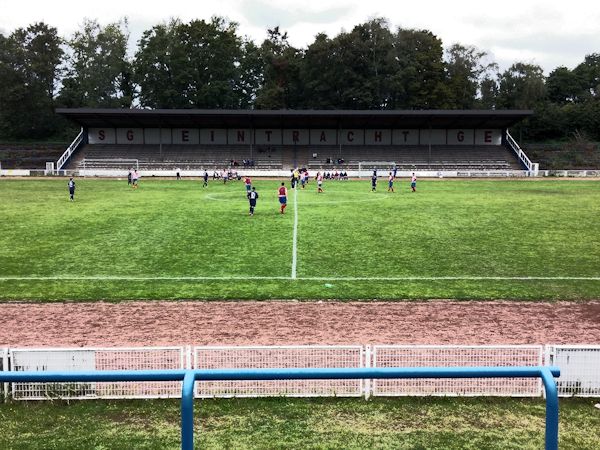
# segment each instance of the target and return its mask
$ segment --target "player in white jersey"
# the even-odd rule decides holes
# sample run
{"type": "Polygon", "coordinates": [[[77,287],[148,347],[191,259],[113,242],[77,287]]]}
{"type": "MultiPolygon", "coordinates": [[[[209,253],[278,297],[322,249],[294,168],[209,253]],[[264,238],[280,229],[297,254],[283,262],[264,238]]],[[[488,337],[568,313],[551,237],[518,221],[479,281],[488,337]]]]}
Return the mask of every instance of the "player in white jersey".
{"type": "Polygon", "coordinates": [[[414,172],[412,174],[411,181],[411,185],[412,192],[416,192],[416,184],[417,178],[414,172]]]}
{"type": "Polygon", "coordinates": [[[316,178],[318,190],[317,191],[318,193],[322,193],[324,192],[322,188],[323,180],[323,175],[319,172],[318,171],[316,178]]]}

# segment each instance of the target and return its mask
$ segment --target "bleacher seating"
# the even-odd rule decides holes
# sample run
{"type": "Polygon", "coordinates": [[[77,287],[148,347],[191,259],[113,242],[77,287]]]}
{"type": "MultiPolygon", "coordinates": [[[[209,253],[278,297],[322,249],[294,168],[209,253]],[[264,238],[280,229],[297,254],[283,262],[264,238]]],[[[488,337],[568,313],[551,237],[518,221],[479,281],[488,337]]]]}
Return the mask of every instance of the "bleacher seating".
{"type": "Polygon", "coordinates": [[[242,160],[254,160],[254,168],[263,169],[286,169],[296,166],[317,169],[358,169],[360,161],[370,161],[394,162],[400,170],[518,170],[522,168],[513,152],[504,146],[453,146],[435,145],[430,148],[426,146],[313,146],[259,146],[237,145],[203,146],[181,145],[131,145],[86,145],[75,155],[70,164],[70,168],[82,168],[82,162],[86,160],[86,168],[112,168],[111,162],[101,160],[120,159],[138,159],[140,169],[171,170],[178,166],[181,170],[206,169],[218,169],[230,166],[234,162],[243,167],[242,160]]]}

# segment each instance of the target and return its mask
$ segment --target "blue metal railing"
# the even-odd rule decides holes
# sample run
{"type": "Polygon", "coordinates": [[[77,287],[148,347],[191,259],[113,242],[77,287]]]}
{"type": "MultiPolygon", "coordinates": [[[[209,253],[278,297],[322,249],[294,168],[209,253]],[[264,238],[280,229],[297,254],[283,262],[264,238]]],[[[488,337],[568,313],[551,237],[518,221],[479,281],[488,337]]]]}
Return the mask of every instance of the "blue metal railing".
{"type": "Polygon", "coordinates": [[[560,377],[559,367],[502,367],[386,368],[272,369],[172,370],[124,371],[24,372],[0,372],[0,382],[108,382],[131,381],[182,381],[181,416],[181,450],[193,450],[193,405],[195,381],[271,380],[312,379],[398,379],[421,378],[541,378],[545,387],[546,399],[546,415],[545,448],[549,450],[558,450],[558,395],[554,377],[560,377]]]}

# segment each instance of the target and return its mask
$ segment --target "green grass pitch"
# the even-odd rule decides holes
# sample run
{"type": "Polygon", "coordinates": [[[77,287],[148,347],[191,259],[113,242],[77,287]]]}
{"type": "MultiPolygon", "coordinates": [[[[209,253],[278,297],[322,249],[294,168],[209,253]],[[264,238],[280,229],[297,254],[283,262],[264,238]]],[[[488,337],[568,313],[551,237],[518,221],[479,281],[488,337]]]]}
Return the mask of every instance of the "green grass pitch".
{"type": "MultiPolygon", "coordinates": [[[[195,447],[205,449],[441,449],[469,450],[492,449],[536,450],[544,448],[544,401],[540,399],[474,398],[431,398],[377,398],[367,401],[356,399],[292,399],[288,398],[208,400],[195,402],[195,447]]],[[[86,401],[76,402],[14,402],[0,405],[0,448],[7,450],[39,450],[114,449],[175,450],[180,448],[180,406],[177,400],[86,401]]],[[[598,399],[560,399],[559,445],[561,449],[600,449],[600,415],[594,405],[598,399]]]]}
{"type": "Polygon", "coordinates": [[[37,180],[1,180],[0,187],[0,299],[38,300],[211,299],[409,299],[438,298],[471,299],[600,299],[600,183],[596,180],[419,180],[416,193],[410,193],[408,180],[396,180],[396,193],[387,193],[387,183],[380,181],[377,192],[371,192],[370,181],[324,182],[325,193],[317,194],[314,180],[305,190],[290,191],[286,215],[279,214],[277,191],[280,181],[259,180],[254,183],[260,195],[255,216],[249,217],[243,182],[211,182],[203,189],[200,180],[168,180],[142,179],[138,190],[131,189],[123,179],[77,179],[75,202],[69,202],[66,179],[37,180]]]}

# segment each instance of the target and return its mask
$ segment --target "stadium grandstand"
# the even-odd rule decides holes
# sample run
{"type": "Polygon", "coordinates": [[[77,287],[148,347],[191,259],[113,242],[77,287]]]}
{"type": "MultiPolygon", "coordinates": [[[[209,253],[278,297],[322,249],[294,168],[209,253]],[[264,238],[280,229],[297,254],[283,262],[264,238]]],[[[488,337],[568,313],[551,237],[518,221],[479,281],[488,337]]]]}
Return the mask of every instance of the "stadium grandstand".
{"type": "Polygon", "coordinates": [[[303,167],[321,170],[358,170],[362,167],[393,166],[400,170],[443,170],[532,171],[534,166],[508,132],[509,128],[532,114],[529,110],[404,110],[384,111],[285,110],[165,110],[80,108],[76,109],[57,109],[57,113],[81,126],[82,132],[57,163],[56,169],[122,169],[130,166],[145,170],[172,170],[175,166],[184,170],[216,169],[235,166],[269,170],[288,170],[293,167],[303,167]]]}

